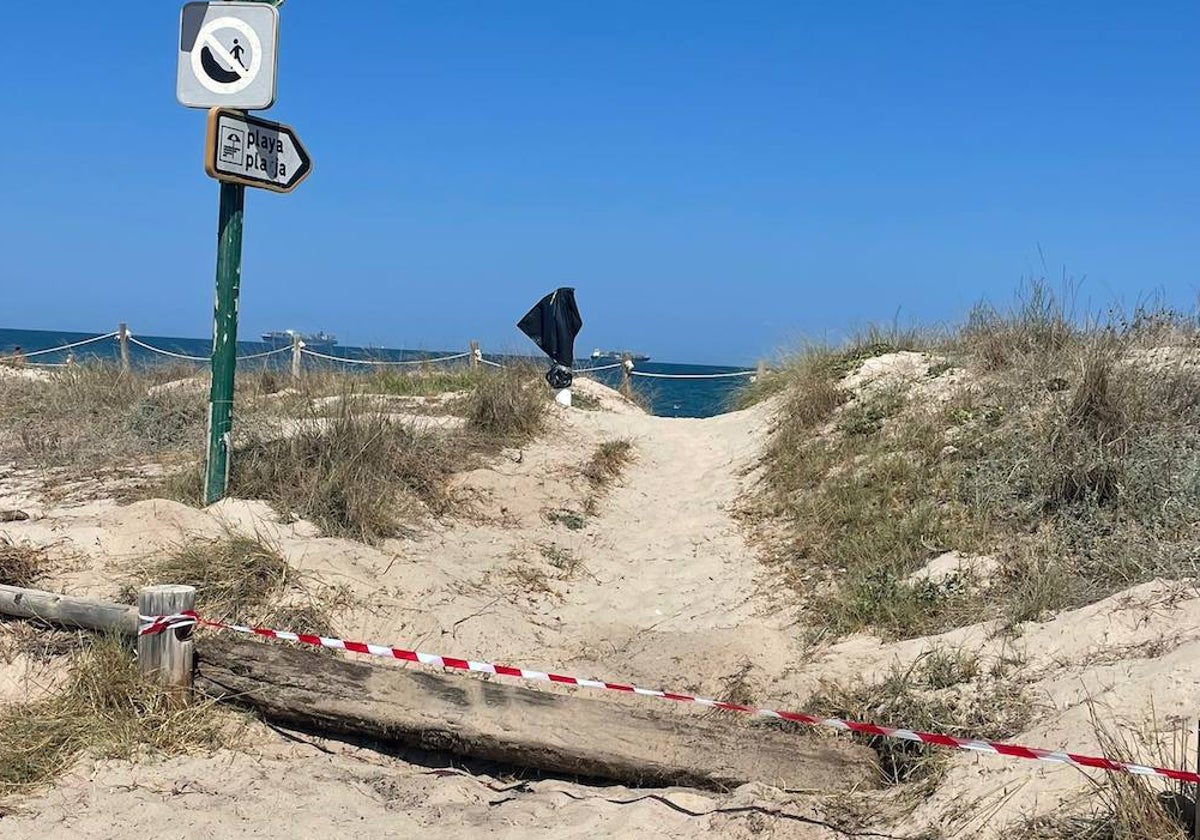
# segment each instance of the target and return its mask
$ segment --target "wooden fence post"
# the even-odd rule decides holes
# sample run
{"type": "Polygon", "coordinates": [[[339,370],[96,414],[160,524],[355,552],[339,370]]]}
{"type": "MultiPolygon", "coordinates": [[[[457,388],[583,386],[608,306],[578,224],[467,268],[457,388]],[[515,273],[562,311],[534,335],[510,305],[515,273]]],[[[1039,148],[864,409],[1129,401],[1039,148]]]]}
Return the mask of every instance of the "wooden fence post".
{"type": "MultiPolygon", "coordinates": [[[[1196,840],[1200,840],[1200,782],[1194,787],[1193,812],[1193,835],[1196,840]]],[[[1196,732],[1197,736],[1197,747],[1196,766],[1197,772],[1200,772],[1200,720],[1198,720],[1196,732]]]]}
{"type": "Polygon", "coordinates": [[[126,372],[130,371],[129,345],[129,331],[126,322],[121,322],[118,327],[118,337],[120,352],[121,367],[122,371],[126,372]]]}
{"type": "Polygon", "coordinates": [[[470,349],[469,364],[470,368],[475,369],[479,367],[479,364],[481,355],[479,343],[478,341],[470,341],[470,349]]]}
{"type": "Polygon", "coordinates": [[[621,384],[619,390],[622,394],[628,398],[632,396],[632,372],[634,368],[634,364],[630,355],[626,353],[622,355],[621,362],[621,384]]]}
{"type": "Polygon", "coordinates": [[[301,375],[302,353],[302,349],[303,343],[299,334],[293,333],[291,336],[292,347],[291,362],[291,377],[293,381],[298,381],[301,375]]]}
{"type": "Polygon", "coordinates": [[[757,363],[756,368],[756,372],[755,376],[756,380],[760,380],[765,374],[767,369],[765,360],[760,359],[757,363]]]}
{"type": "MultiPolygon", "coordinates": [[[[169,629],[159,633],[138,636],[137,645],[139,668],[143,674],[154,675],[181,703],[187,699],[192,685],[194,644],[191,638],[191,627],[177,629],[169,629]]],[[[177,614],[195,607],[195,587],[180,585],[158,585],[140,588],[138,598],[138,609],[141,616],[160,616],[177,614]]]]}

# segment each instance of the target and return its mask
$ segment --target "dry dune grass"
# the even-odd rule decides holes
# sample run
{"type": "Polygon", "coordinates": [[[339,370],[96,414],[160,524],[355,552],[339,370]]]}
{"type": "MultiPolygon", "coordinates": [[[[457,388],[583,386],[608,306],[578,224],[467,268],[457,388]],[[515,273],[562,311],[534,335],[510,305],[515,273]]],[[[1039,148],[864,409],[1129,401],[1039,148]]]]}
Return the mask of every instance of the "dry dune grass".
{"type": "Polygon", "coordinates": [[[615,439],[603,442],[597,446],[591,457],[581,468],[581,473],[589,482],[594,490],[600,490],[618,478],[624,469],[635,457],[633,441],[626,439],[615,439]]]}
{"type": "MultiPolygon", "coordinates": [[[[152,680],[138,673],[131,647],[121,638],[34,632],[17,637],[18,650],[44,655],[49,643],[54,655],[69,654],[72,658],[65,686],[41,700],[0,707],[0,816],[4,814],[6,798],[29,793],[54,779],[85,753],[98,758],[131,758],[149,751],[170,755],[191,751],[207,752],[235,741],[236,729],[205,700],[180,706],[152,680]]],[[[261,540],[232,535],[224,539],[192,542],[135,569],[122,597],[133,600],[138,586],[167,582],[195,586],[206,615],[215,619],[240,619],[286,627],[302,633],[332,634],[332,608],[344,606],[348,596],[337,588],[319,587],[291,568],[274,547],[261,540]]]]}
{"type": "Polygon", "coordinates": [[[491,446],[507,443],[522,443],[537,435],[545,427],[549,393],[537,370],[531,367],[516,366],[504,369],[483,377],[467,396],[464,411],[468,430],[480,445],[491,446]]]}
{"type": "Polygon", "coordinates": [[[239,370],[239,390],[251,397],[288,396],[292,399],[275,402],[286,412],[315,399],[349,394],[373,394],[404,397],[431,397],[446,394],[466,394],[494,373],[491,368],[442,365],[415,365],[401,368],[374,367],[363,371],[349,371],[339,368],[307,367],[298,381],[292,380],[288,374],[269,369],[249,372],[246,376],[239,370]]]}
{"type": "Polygon", "coordinates": [[[109,467],[183,446],[201,446],[205,415],[203,396],[181,389],[150,392],[150,388],[172,374],[163,370],[140,375],[122,373],[116,366],[98,364],[59,369],[44,381],[17,379],[0,380],[0,457],[45,466],[109,467]]]}
{"type": "Polygon", "coordinates": [[[209,750],[229,742],[232,734],[209,703],[195,703],[179,708],[158,686],[138,673],[131,651],[119,638],[100,637],[87,641],[75,655],[65,687],[46,699],[0,708],[0,818],[6,812],[5,799],[30,792],[52,780],[86,752],[98,758],[131,758],[148,750],[169,755],[192,751],[209,750]]]}
{"type": "Polygon", "coordinates": [[[1193,835],[1186,830],[1185,821],[1171,814],[1172,800],[1153,790],[1150,784],[1136,777],[1119,777],[1095,784],[1089,794],[1089,807],[1082,813],[1037,817],[1016,826],[1009,835],[1016,840],[1191,840],[1193,835]]]}
{"type": "MultiPolygon", "coordinates": [[[[1191,840],[1195,814],[1194,786],[1180,784],[1176,790],[1165,789],[1161,783],[1143,777],[1123,774],[1098,777],[1087,776],[1087,787],[1076,807],[1063,809],[1058,813],[1029,818],[1014,826],[1009,836],[1017,840],[1191,840]]],[[[1093,723],[1105,756],[1121,761],[1136,762],[1136,752],[1123,736],[1101,724],[1093,713],[1093,723]]],[[[1155,759],[1160,766],[1186,766],[1187,762],[1181,758],[1191,751],[1186,736],[1170,754],[1161,754],[1155,759]]]]}
{"type": "MultiPolygon", "coordinates": [[[[524,442],[540,432],[545,423],[548,394],[533,375],[524,369],[508,369],[484,376],[471,374],[476,383],[464,398],[467,422],[463,432],[421,431],[380,411],[343,398],[332,417],[308,418],[293,435],[284,438],[252,439],[237,447],[230,476],[231,495],[267,500],[283,513],[313,520],[327,533],[372,541],[404,534],[405,525],[427,513],[440,514],[450,509],[449,478],[474,463],[479,454],[505,444],[524,442]]],[[[190,485],[198,496],[199,478],[193,471],[190,485]]]]}
{"type": "Polygon", "coordinates": [[[331,635],[333,607],[345,607],[350,597],[342,590],[319,585],[290,566],[275,547],[263,539],[231,534],[223,539],[191,541],[172,553],[157,556],[133,569],[131,582],[123,589],[123,600],[133,601],[138,587],[164,583],[195,586],[197,603],[202,605],[205,616],[217,620],[236,620],[281,627],[298,632],[331,635]]]}
{"type": "Polygon", "coordinates": [[[470,392],[483,383],[492,375],[492,371],[484,368],[441,368],[421,366],[404,374],[388,370],[377,371],[361,386],[366,392],[405,396],[432,396],[445,393],[470,392]]]}
{"type": "Polygon", "coordinates": [[[229,489],[232,496],[268,500],[282,514],[310,519],[328,533],[372,541],[402,534],[404,521],[412,518],[419,505],[440,514],[449,504],[447,480],[456,468],[462,467],[464,451],[459,439],[421,431],[378,412],[360,412],[344,401],[334,417],[302,424],[296,433],[286,438],[251,440],[238,446],[233,457],[229,489]]]}
{"type": "MultiPolygon", "coordinates": [[[[328,533],[372,541],[398,535],[413,518],[448,510],[447,480],[456,471],[472,466],[481,453],[529,440],[544,429],[549,393],[533,369],[416,368],[402,371],[384,370],[361,375],[314,370],[296,383],[268,367],[241,372],[238,382],[239,407],[230,490],[233,495],[268,500],[283,513],[313,519],[328,533]],[[466,416],[463,433],[425,431],[386,413],[386,406],[355,398],[377,394],[395,396],[463,395],[446,409],[466,416]],[[281,419],[298,425],[295,435],[280,434],[281,419]],[[331,396],[336,399],[317,408],[314,401],[331,396]]],[[[124,372],[112,365],[95,364],[62,369],[39,379],[14,378],[0,382],[0,459],[39,468],[72,467],[91,475],[111,468],[190,461],[193,465],[133,494],[165,495],[196,505],[202,495],[202,473],[196,456],[204,449],[207,387],[204,375],[191,366],[124,372]]]]}
{"type": "Polygon", "coordinates": [[[1158,310],[1081,326],[1045,287],[1034,287],[1009,313],[981,307],[959,333],[881,340],[878,334],[837,352],[819,347],[800,356],[767,388],[782,388],[780,407],[763,462],[757,516],[786,524],[766,546],[827,627],[840,634],[869,627],[890,636],[915,636],[999,616],[1014,625],[1054,609],[1078,606],[1155,577],[1194,576],[1200,533],[1191,514],[1200,501],[1200,369],[1186,363],[1154,366],[1137,363],[1139,351],[1168,342],[1187,353],[1200,344],[1193,320],[1158,310]],[[843,377],[880,350],[922,348],[926,354],[920,379],[848,391],[843,377]],[[939,580],[914,580],[912,575],[940,553],[995,556],[1000,566],[992,580],[975,580],[968,570],[939,580]]]}
{"type": "Polygon", "coordinates": [[[794,398],[790,412],[803,425],[815,427],[852,396],[837,385],[839,381],[867,359],[895,352],[928,349],[938,341],[937,332],[903,328],[894,325],[887,328],[875,326],[868,327],[843,347],[834,347],[820,343],[808,343],[796,352],[786,355],[766,376],[758,377],[737,392],[734,401],[734,408],[746,408],[781,394],[787,394],[794,398]]]}
{"type": "MultiPolygon", "coordinates": [[[[1002,740],[1022,731],[1031,719],[1034,705],[1019,681],[1010,680],[1009,668],[1000,665],[984,669],[976,655],[967,651],[933,647],[908,665],[894,664],[879,682],[826,682],[805,706],[818,713],[861,721],[881,722],[957,736],[1002,740]]],[[[941,780],[951,752],[906,740],[863,736],[862,740],[879,754],[881,773],[888,784],[922,783],[927,787],[941,780]]]]}
{"type": "Polygon", "coordinates": [[[49,560],[44,549],[40,547],[14,543],[6,537],[0,535],[0,585],[31,587],[48,573],[49,560]]]}
{"type": "MultiPolygon", "coordinates": [[[[116,365],[97,362],[54,370],[36,378],[13,377],[0,380],[0,457],[40,466],[109,466],[116,463],[202,447],[208,389],[206,372],[197,366],[173,364],[124,372],[116,365]]],[[[364,374],[320,370],[308,371],[296,382],[285,373],[264,366],[239,370],[237,393],[240,403],[239,418],[251,423],[258,413],[304,415],[308,401],[316,397],[361,394],[424,397],[458,392],[468,396],[467,410],[475,413],[474,424],[481,434],[519,435],[536,433],[540,427],[536,409],[546,396],[532,387],[534,369],[521,366],[496,372],[490,369],[422,366],[401,370],[373,370],[364,374]],[[293,400],[276,400],[270,411],[263,397],[293,396],[293,400]]]]}

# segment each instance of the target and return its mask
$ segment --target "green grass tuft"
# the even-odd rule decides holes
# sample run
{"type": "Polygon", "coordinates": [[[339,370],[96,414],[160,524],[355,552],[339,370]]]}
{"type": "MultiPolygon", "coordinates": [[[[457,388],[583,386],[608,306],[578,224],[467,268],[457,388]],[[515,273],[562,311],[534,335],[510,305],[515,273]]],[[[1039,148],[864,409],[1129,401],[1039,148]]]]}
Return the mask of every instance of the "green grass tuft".
{"type": "Polygon", "coordinates": [[[480,440],[490,445],[524,442],[534,437],[544,429],[550,400],[550,393],[541,377],[533,368],[513,367],[494,372],[480,380],[466,398],[465,414],[468,430],[480,440]]]}

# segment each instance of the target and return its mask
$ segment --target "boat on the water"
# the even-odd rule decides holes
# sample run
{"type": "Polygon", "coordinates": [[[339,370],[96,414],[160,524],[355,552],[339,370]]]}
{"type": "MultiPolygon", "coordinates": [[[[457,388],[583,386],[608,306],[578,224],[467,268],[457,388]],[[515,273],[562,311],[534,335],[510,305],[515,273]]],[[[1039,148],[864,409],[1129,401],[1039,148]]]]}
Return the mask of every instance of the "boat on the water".
{"type": "Polygon", "coordinates": [[[262,334],[262,341],[274,347],[291,346],[294,338],[298,337],[308,348],[331,348],[337,344],[336,335],[322,331],[314,333],[297,333],[294,329],[270,331],[262,334]]]}
{"type": "Polygon", "coordinates": [[[591,354],[591,360],[605,360],[620,361],[627,358],[635,362],[642,362],[647,361],[651,358],[647,355],[631,352],[633,351],[608,350],[604,350],[597,348],[591,354]]]}

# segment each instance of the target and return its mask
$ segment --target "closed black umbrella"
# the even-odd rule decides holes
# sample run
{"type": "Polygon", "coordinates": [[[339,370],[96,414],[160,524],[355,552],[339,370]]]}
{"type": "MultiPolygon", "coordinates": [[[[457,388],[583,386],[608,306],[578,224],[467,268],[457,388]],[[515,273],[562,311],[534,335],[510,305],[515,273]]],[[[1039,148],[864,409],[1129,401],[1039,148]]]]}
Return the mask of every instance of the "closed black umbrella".
{"type": "Polygon", "coordinates": [[[563,287],[542,298],[517,324],[518,328],[529,337],[555,362],[555,366],[546,374],[547,382],[553,387],[559,389],[570,387],[572,379],[572,369],[574,362],[574,342],[583,324],[575,299],[573,288],[563,287]]]}

